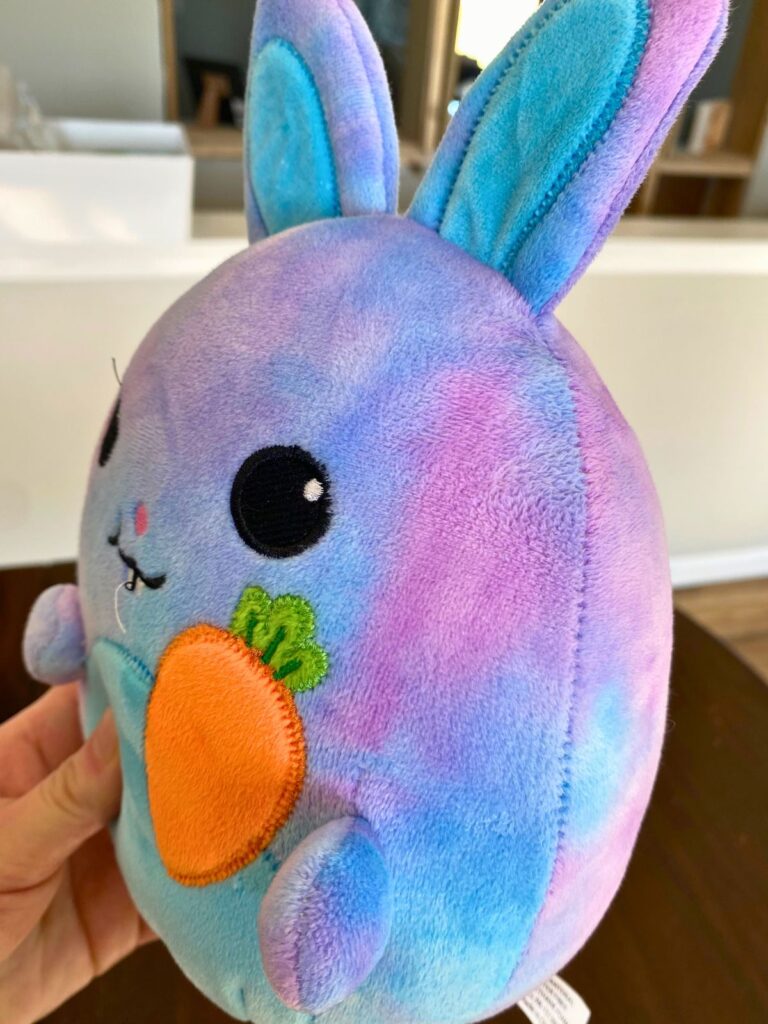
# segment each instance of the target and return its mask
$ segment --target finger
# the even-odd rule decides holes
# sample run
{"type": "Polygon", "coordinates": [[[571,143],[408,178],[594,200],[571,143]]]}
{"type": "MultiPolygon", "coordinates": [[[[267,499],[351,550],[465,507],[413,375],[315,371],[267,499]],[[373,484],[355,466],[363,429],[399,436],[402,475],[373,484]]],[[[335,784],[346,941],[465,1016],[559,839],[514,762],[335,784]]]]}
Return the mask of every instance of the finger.
{"type": "Polygon", "coordinates": [[[117,814],[121,788],[118,742],[112,712],[108,711],[87,743],[25,795],[5,805],[0,813],[0,893],[23,891],[40,884],[53,875],[74,851],[117,814]]]}
{"type": "Polygon", "coordinates": [[[69,684],[50,691],[0,727],[0,797],[18,797],[32,789],[81,746],[83,741],[79,718],[77,684],[69,684]]]}

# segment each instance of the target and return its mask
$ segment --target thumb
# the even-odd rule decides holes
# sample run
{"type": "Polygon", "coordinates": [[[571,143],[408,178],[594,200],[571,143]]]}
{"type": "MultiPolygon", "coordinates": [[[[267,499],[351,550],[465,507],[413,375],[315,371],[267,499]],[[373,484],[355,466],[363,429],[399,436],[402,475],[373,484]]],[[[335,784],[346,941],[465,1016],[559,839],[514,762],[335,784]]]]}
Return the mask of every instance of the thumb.
{"type": "Polygon", "coordinates": [[[108,710],[89,740],[77,751],[27,794],[3,807],[0,825],[0,892],[11,892],[36,886],[52,876],[78,847],[107,824],[119,809],[121,782],[118,740],[112,712],[108,710]]]}

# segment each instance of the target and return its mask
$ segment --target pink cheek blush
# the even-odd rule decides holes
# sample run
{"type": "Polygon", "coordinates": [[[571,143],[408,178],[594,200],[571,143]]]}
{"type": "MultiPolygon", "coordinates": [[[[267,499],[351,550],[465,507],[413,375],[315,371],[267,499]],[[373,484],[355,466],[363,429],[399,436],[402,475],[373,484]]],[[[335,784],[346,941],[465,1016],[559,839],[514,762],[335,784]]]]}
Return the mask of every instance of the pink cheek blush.
{"type": "Polygon", "coordinates": [[[149,526],[149,520],[148,511],[146,507],[143,503],[139,503],[136,508],[134,518],[135,534],[140,537],[147,533],[149,526]]]}

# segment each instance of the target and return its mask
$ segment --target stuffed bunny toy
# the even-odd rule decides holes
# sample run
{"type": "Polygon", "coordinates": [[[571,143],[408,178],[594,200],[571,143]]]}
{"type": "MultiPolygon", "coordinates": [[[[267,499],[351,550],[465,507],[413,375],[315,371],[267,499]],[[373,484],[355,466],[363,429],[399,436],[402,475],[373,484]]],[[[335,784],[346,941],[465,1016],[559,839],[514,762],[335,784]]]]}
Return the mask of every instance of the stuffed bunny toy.
{"type": "Polygon", "coordinates": [[[595,928],[620,884],[652,787],[664,732],[671,629],[668,561],[657,500],[637,442],[587,359],[553,314],[626,206],[685,99],[717,50],[727,15],[725,0],[548,0],[475,83],[455,116],[407,216],[397,216],[398,144],[383,66],[352,0],[259,0],[253,36],[246,116],[246,187],[251,246],[190,290],[152,329],[128,368],[93,461],[82,527],[79,586],[45,592],[31,614],[24,648],[31,673],[50,684],[81,677],[85,731],[111,706],[120,732],[124,793],[114,835],[119,864],[137,906],[191,979],[234,1018],[269,1024],[398,1024],[481,1021],[509,1006],[568,962],[595,928]]]}

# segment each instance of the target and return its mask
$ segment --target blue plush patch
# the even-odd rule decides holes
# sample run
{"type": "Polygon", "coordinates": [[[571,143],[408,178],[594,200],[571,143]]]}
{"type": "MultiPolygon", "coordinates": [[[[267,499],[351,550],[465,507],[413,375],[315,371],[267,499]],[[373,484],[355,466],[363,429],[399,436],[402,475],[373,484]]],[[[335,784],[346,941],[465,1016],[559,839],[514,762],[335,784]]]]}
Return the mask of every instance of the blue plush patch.
{"type": "MultiPolygon", "coordinates": [[[[521,246],[551,210],[561,193],[611,125],[633,81],[648,38],[650,18],[647,0],[630,5],[620,0],[563,0],[544,8],[511,42],[474,87],[445,158],[436,162],[414,204],[412,216],[438,229],[440,234],[515,281],[514,262],[521,246]],[[569,89],[553,88],[553,82],[568,81],[569,89]],[[585,61],[584,44],[595,56],[585,61]]],[[[536,298],[526,294],[535,308],[536,298]]]]}
{"type": "Polygon", "coordinates": [[[321,99],[313,75],[304,60],[291,44],[281,39],[272,39],[260,52],[252,69],[248,103],[248,164],[252,188],[260,214],[268,233],[273,234],[304,223],[339,216],[341,209],[332,147],[321,99]]]}

